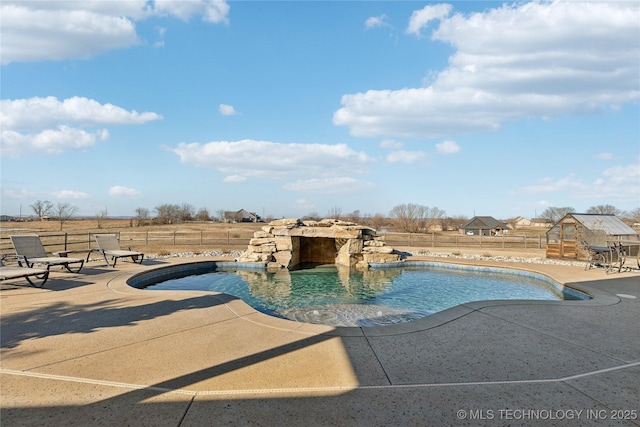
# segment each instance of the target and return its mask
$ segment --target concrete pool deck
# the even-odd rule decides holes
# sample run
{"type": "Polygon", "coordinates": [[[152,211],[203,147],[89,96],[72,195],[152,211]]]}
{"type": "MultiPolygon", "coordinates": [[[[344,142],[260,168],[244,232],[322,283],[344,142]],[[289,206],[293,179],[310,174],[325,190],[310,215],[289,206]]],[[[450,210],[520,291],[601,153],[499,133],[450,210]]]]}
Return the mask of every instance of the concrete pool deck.
{"type": "Polygon", "coordinates": [[[216,258],[149,260],[140,265],[121,261],[115,270],[99,262],[89,262],[79,275],[54,269],[44,289],[31,288],[25,281],[2,282],[0,294],[1,346],[0,374],[1,426],[47,425],[89,426],[311,425],[364,426],[486,425],[640,425],[640,272],[607,273],[573,266],[483,261],[454,261],[537,271],[566,284],[577,283],[596,298],[588,301],[520,301],[469,303],[411,323],[377,328],[335,328],[276,319],[257,312],[233,297],[201,292],[148,291],[129,288],[124,281],[134,273],[176,263],[211,260],[216,258]]]}

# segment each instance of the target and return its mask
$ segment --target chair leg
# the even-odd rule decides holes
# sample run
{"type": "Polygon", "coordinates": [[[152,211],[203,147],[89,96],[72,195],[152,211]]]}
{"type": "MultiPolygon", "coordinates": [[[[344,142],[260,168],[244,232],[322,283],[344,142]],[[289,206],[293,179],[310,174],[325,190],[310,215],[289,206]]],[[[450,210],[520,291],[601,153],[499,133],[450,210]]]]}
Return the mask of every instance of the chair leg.
{"type": "Polygon", "coordinates": [[[69,263],[64,264],[64,266],[69,272],[74,273],[79,273],[82,268],[84,264],[84,260],[81,260],[80,262],[80,266],[75,270],[72,269],[69,265],[69,263]]]}
{"type": "Polygon", "coordinates": [[[25,277],[28,282],[33,286],[37,288],[42,288],[47,281],[49,276],[49,271],[47,270],[44,274],[40,275],[34,275],[37,279],[43,280],[39,283],[37,283],[30,278],[29,276],[25,277]]]}

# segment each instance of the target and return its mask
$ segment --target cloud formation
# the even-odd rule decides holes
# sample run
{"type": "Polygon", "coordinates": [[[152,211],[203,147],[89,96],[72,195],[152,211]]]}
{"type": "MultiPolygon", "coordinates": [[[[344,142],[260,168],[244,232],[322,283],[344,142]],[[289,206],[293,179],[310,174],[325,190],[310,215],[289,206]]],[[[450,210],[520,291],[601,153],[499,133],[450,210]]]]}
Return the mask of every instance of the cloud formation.
{"type": "Polygon", "coordinates": [[[36,97],[28,99],[0,100],[0,145],[3,157],[17,157],[26,153],[55,154],[74,149],[83,149],[93,146],[99,141],[106,141],[109,137],[109,131],[103,128],[95,129],[96,126],[115,125],[133,125],[161,119],[161,115],[151,112],[139,113],[135,110],[129,111],[109,103],[101,104],[94,100],[81,97],[73,97],[60,101],[54,97],[36,97]],[[82,129],[84,127],[92,129],[82,129]]]}
{"type": "Polygon", "coordinates": [[[602,200],[611,203],[618,201],[628,201],[630,194],[640,194],[640,158],[634,163],[607,168],[601,172],[601,176],[589,183],[574,173],[559,178],[553,177],[547,177],[539,180],[533,184],[524,187],[513,193],[533,195],[569,193],[575,198],[589,200],[602,200]]]}
{"type": "Polygon", "coordinates": [[[449,141],[444,141],[441,143],[436,144],[436,149],[437,153],[442,154],[455,154],[461,151],[461,148],[456,142],[447,140],[449,141]]]}
{"type": "Polygon", "coordinates": [[[450,13],[453,7],[449,4],[439,4],[435,5],[427,5],[422,9],[413,12],[405,32],[412,35],[421,36],[420,32],[422,28],[427,26],[431,21],[441,19],[447,17],[450,13]]]}
{"type": "Polygon", "coordinates": [[[238,113],[233,106],[225,104],[220,104],[218,109],[221,114],[226,116],[239,114],[238,113]]]}
{"type": "Polygon", "coordinates": [[[287,184],[284,188],[293,190],[305,186],[317,189],[323,185],[327,189],[334,187],[341,179],[344,184],[347,176],[366,173],[367,165],[374,161],[366,153],[354,151],[345,144],[328,145],[324,144],[304,144],[294,143],[288,144],[247,139],[238,141],[215,141],[207,143],[182,143],[170,150],[180,157],[181,163],[208,167],[228,175],[227,180],[237,182],[237,177],[254,177],[282,180],[296,180],[295,184],[287,184]]]}
{"type": "Polygon", "coordinates": [[[0,47],[3,65],[13,62],[77,59],[85,59],[111,50],[125,48],[145,43],[137,34],[135,22],[152,17],[175,17],[187,22],[192,16],[201,15],[203,21],[211,23],[228,23],[229,4],[222,0],[138,0],[126,1],[88,0],[73,2],[56,0],[34,1],[4,0],[0,6],[0,13],[3,18],[0,33],[0,47]]]}
{"type": "Polygon", "coordinates": [[[394,90],[377,90],[345,95],[341,98],[342,108],[334,113],[333,124],[349,127],[352,135],[360,137],[437,137],[497,130],[505,122],[528,117],[546,118],[564,115],[586,114],[640,100],[640,64],[637,60],[640,55],[640,4],[633,2],[588,2],[580,3],[555,1],[508,5],[469,15],[455,14],[450,17],[446,7],[428,6],[412,15],[407,30],[408,34],[418,34],[431,20],[438,19],[440,24],[431,34],[431,39],[452,45],[456,51],[449,59],[449,67],[436,75],[429,86],[394,90]]]}
{"type": "Polygon", "coordinates": [[[116,186],[118,185],[110,187],[107,193],[111,196],[116,197],[122,197],[120,196],[129,197],[136,197],[140,195],[141,191],[123,186],[116,186]]]}
{"type": "Polygon", "coordinates": [[[367,29],[390,26],[387,21],[388,17],[383,14],[378,16],[373,17],[369,17],[365,22],[365,28],[367,29]]]}
{"type": "Polygon", "coordinates": [[[421,160],[426,156],[424,152],[415,151],[397,150],[399,151],[394,151],[388,154],[386,157],[387,162],[392,163],[414,163],[421,160]]]}

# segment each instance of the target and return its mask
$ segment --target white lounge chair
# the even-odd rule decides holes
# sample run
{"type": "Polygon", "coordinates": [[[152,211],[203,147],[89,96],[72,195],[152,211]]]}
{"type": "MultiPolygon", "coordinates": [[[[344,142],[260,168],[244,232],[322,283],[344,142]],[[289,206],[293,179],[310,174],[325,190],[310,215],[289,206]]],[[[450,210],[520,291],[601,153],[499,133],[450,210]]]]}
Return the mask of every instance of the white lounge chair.
{"type": "Polygon", "coordinates": [[[15,235],[10,237],[18,259],[18,263],[21,267],[25,266],[32,269],[34,265],[46,265],[47,271],[52,266],[60,265],[65,267],[69,271],[73,273],[78,273],[82,268],[84,263],[84,259],[61,256],[52,256],[48,255],[38,235],[15,235]],[[80,264],[75,270],[70,267],[70,264],[80,264]]]}
{"type": "Polygon", "coordinates": [[[115,267],[118,259],[130,257],[132,261],[141,264],[144,258],[144,253],[136,251],[132,251],[129,247],[127,250],[122,249],[115,234],[96,234],[95,239],[98,246],[98,250],[103,256],[107,265],[115,267]],[[111,265],[107,257],[111,257],[112,263],[111,265]]]}

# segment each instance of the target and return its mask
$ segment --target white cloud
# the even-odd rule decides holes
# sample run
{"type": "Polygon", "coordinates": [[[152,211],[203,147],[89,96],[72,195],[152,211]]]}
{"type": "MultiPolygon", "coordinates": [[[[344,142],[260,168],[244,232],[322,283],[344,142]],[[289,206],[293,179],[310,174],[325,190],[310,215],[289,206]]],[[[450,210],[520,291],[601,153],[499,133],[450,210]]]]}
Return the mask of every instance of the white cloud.
{"type": "Polygon", "coordinates": [[[129,111],[109,103],[101,104],[94,100],[81,97],[73,97],[60,101],[54,97],[35,97],[30,99],[0,100],[0,145],[2,149],[2,156],[15,157],[28,153],[55,154],[74,149],[85,149],[109,138],[109,131],[105,129],[83,129],[79,128],[109,125],[133,125],[161,119],[161,115],[151,112],[138,113],[134,110],[129,111]]]}
{"type": "Polygon", "coordinates": [[[386,22],[388,18],[385,14],[373,17],[369,17],[365,22],[365,28],[368,29],[380,27],[385,27],[390,25],[386,22]]]}
{"type": "Polygon", "coordinates": [[[188,21],[193,15],[202,15],[204,21],[214,23],[228,23],[227,17],[230,7],[225,1],[219,0],[155,0],[153,9],[157,14],[162,15],[168,14],[177,17],[184,21],[188,21]]]}
{"type": "Polygon", "coordinates": [[[63,123],[74,123],[85,126],[104,125],[128,125],[141,124],[151,121],[158,120],[162,118],[159,114],[151,112],[140,113],[134,110],[129,111],[121,107],[108,103],[102,104],[92,99],[76,96],[59,101],[56,97],[50,96],[48,97],[36,97],[24,99],[6,99],[0,100],[0,125],[4,129],[18,130],[31,129],[38,129],[63,123]]]}
{"type": "Polygon", "coordinates": [[[457,50],[449,59],[449,66],[432,79],[430,86],[395,90],[370,90],[366,92],[343,95],[341,102],[343,107],[334,113],[333,124],[350,127],[351,135],[363,137],[437,137],[476,132],[497,130],[504,122],[529,117],[545,118],[562,115],[587,114],[640,99],[640,63],[636,60],[640,55],[640,42],[637,36],[640,29],[640,2],[562,2],[518,3],[466,16],[458,14],[449,17],[433,12],[413,16],[408,32],[416,32],[437,15],[441,22],[431,35],[431,39],[451,44],[457,50]]]}
{"type": "Polygon", "coordinates": [[[461,148],[456,142],[452,141],[444,141],[441,143],[436,144],[436,149],[437,153],[442,154],[455,154],[461,151],[461,148]]]}
{"type": "Polygon", "coordinates": [[[616,201],[628,203],[630,195],[640,194],[640,159],[634,163],[626,165],[618,165],[604,170],[599,177],[589,180],[574,173],[560,178],[547,177],[537,181],[536,183],[522,188],[512,194],[525,194],[529,195],[544,194],[566,193],[577,199],[606,201],[610,204],[615,204],[616,201]]]}
{"type": "Polygon", "coordinates": [[[125,48],[144,43],[136,32],[135,21],[155,16],[172,16],[187,21],[191,16],[200,15],[205,22],[218,23],[228,23],[229,4],[221,0],[158,0],[154,1],[138,0],[127,1],[87,0],[75,2],[51,0],[45,1],[30,1],[4,0],[0,6],[0,13],[3,17],[0,32],[0,44],[2,52],[2,65],[14,62],[74,59],[85,59],[115,49],[125,48]]]}
{"type": "Polygon", "coordinates": [[[425,152],[411,151],[400,150],[389,153],[386,157],[387,162],[392,163],[414,163],[421,160],[425,157],[425,152]]]}
{"type": "Polygon", "coordinates": [[[386,149],[400,149],[403,147],[403,143],[394,140],[388,139],[387,140],[383,140],[380,145],[381,148],[386,149]]]}
{"type": "Polygon", "coordinates": [[[224,178],[223,182],[228,182],[235,183],[244,182],[248,179],[244,176],[240,175],[231,175],[224,178]]]}
{"type": "Polygon", "coordinates": [[[123,196],[128,197],[136,197],[140,195],[141,191],[135,189],[122,186],[111,186],[113,187],[109,188],[108,193],[110,196],[117,197],[123,196]]]}
{"type": "Polygon", "coordinates": [[[52,196],[57,199],[85,199],[90,198],[88,194],[83,192],[71,190],[60,190],[62,191],[57,191],[52,193],[52,196]]]}
{"type": "Polygon", "coordinates": [[[427,5],[423,9],[412,12],[406,31],[407,34],[413,34],[420,37],[420,30],[434,20],[445,18],[450,14],[452,7],[450,4],[438,4],[436,5],[427,5]]]}
{"type": "Polygon", "coordinates": [[[232,141],[216,141],[203,144],[197,143],[182,143],[170,150],[180,157],[182,163],[209,167],[226,174],[250,177],[283,178],[321,176],[337,176],[346,173],[363,173],[366,165],[374,160],[362,152],[356,152],[344,144],[329,145],[325,144],[305,144],[293,143],[289,144],[251,140],[232,141]]]}
{"type": "Polygon", "coordinates": [[[109,134],[106,129],[99,130],[93,133],[87,132],[81,129],[72,128],[65,126],[60,126],[56,129],[48,129],[38,133],[32,134],[23,134],[9,130],[4,130],[0,131],[0,145],[3,157],[18,157],[22,155],[31,153],[58,154],[68,150],[88,148],[95,145],[98,140],[108,140],[109,134]]]}
{"type": "Polygon", "coordinates": [[[224,115],[235,115],[239,114],[235,109],[233,106],[225,104],[220,104],[218,109],[221,114],[224,115]]]}
{"type": "Polygon", "coordinates": [[[32,199],[36,197],[37,195],[36,193],[31,191],[26,190],[22,190],[4,189],[3,187],[2,192],[3,196],[14,199],[32,199]]]}
{"type": "Polygon", "coordinates": [[[344,193],[355,193],[363,191],[372,187],[372,183],[350,177],[334,177],[332,178],[323,178],[319,179],[315,178],[306,180],[301,180],[283,185],[283,189],[291,191],[306,192],[331,194],[344,193]]]}

